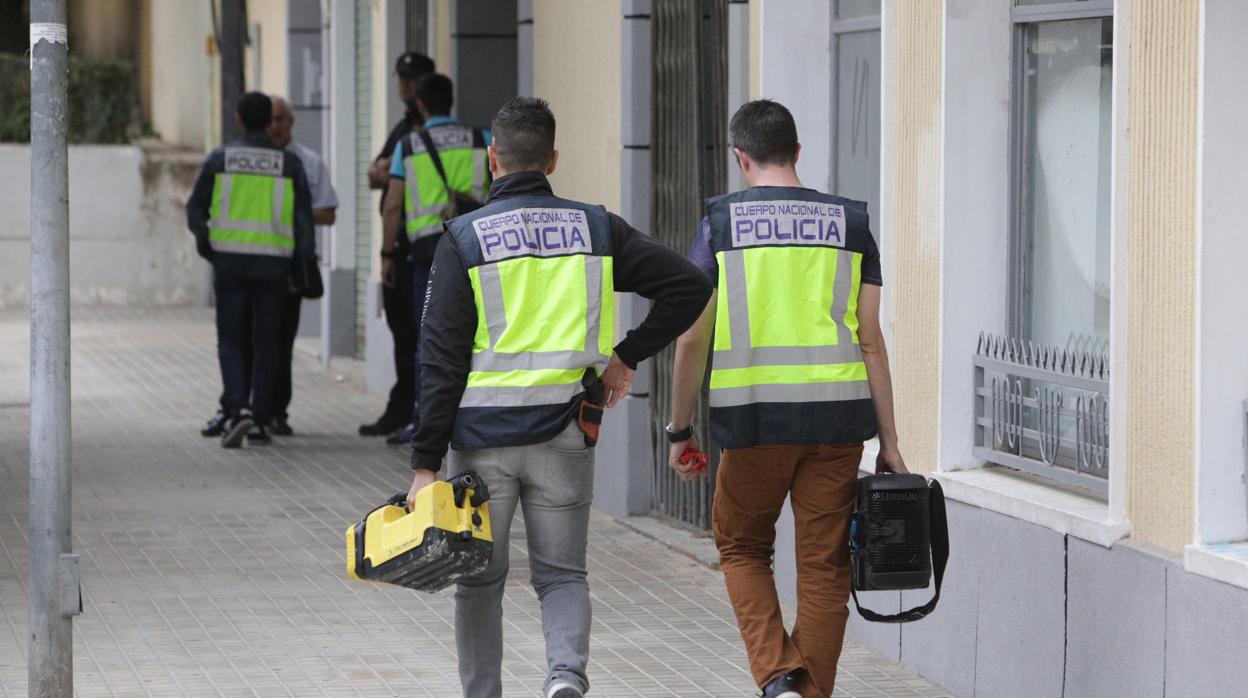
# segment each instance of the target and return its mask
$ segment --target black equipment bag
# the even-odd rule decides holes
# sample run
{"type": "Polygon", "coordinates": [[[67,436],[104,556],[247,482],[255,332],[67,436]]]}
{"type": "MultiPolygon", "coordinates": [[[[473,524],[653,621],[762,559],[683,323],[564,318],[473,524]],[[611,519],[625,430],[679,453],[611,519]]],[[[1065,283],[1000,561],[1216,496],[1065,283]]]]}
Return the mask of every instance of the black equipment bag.
{"type": "Polygon", "coordinates": [[[943,491],[939,483],[915,474],[885,474],[865,477],[858,480],[855,511],[851,520],[850,551],[853,573],[851,591],[858,613],[869,622],[902,623],[922,619],[931,613],[937,605],[949,552],[947,520],[943,491]],[[933,596],[926,604],[892,615],[883,615],[862,607],[857,598],[857,591],[918,589],[927,587],[932,576],[936,582],[933,596]]]}
{"type": "Polygon", "coordinates": [[[468,194],[451,188],[440,155],[429,134],[423,127],[415,131],[429,154],[433,164],[449,195],[449,206],[443,218],[447,220],[472,212],[482,207],[484,203],[477,200],[468,194]]]}

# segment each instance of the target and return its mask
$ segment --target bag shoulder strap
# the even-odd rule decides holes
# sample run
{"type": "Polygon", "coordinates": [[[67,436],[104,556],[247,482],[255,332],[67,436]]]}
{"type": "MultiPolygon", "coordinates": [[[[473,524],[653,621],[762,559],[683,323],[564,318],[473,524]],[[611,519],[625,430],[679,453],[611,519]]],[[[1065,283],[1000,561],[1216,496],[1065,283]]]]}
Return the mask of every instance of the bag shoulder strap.
{"type": "Polygon", "coordinates": [[[422,127],[416,131],[416,135],[420,138],[424,145],[440,178],[449,193],[451,190],[446,173],[438,151],[434,144],[430,135],[427,130],[422,127]]]}
{"type": "Polygon", "coordinates": [[[927,603],[896,614],[884,615],[862,607],[859,602],[856,588],[851,584],[851,592],[858,613],[865,619],[872,622],[889,623],[903,623],[919,620],[930,614],[936,607],[940,597],[941,587],[949,553],[949,544],[947,518],[945,501],[940,483],[932,479],[929,485],[929,507],[931,526],[930,543],[934,572],[935,588],[933,596],[927,603]]]}

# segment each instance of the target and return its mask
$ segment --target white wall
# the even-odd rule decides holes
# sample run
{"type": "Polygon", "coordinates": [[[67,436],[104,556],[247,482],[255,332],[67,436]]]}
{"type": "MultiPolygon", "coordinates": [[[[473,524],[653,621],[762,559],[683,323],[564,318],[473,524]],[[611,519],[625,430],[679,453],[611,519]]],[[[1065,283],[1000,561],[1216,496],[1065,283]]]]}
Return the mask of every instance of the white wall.
{"type": "Polygon", "coordinates": [[[216,136],[207,133],[212,123],[213,95],[217,87],[211,80],[210,61],[206,49],[206,38],[212,34],[212,22],[209,3],[150,2],[152,120],[154,129],[166,142],[192,148],[204,148],[208,137],[215,141],[216,136]]]}
{"type": "Polygon", "coordinates": [[[782,2],[764,2],[761,7],[761,97],[777,101],[785,105],[794,115],[802,148],[797,170],[803,185],[826,192],[830,186],[831,140],[831,4],[825,0],[786,0],[782,2]]]}
{"type": "Polygon", "coordinates": [[[1008,276],[1009,190],[1010,4],[996,0],[948,0],[945,10],[943,129],[944,195],[942,235],[941,314],[940,457],[940,470],[953,470],[983,465],[972,456],[974,412],[972,360],[979,332],[1003,333],[1006,329],[1008,276]]]}
{"type": "MultiPolygon", "coordinates": [[[[192,153],[161,151],[147,153],[135,146],[75,145],[69,151],[71,294],[72,302],[129,305],[162,305],[206,302],[208,290],[208,267],[196,254],[193,239],[185,227],[184,203],[199,167],[200,155],[192,153]]],[[[0,146],[0,180],[7,184],[0,188],[0,307],[21,307],[29,303],[30,251],[30,147],[5,143],[0,146]]]]}
{"type": "Polygon", "coordinates": [[[1206,0],[1204,4],[1199,173],[1198,339],[1197,436],[1197,543],[1216,543],[1248,538],[1248,514],[1246,510],[1243,400],[1248,399],[1248,280],[1248,239],[1239,206],[1248,190],[1248,134],[1242,121],[1248,110],[1248,91],[1244,90],[1244,69],[1248,64],[1248,45],[1243,41],[1242,28],[1248,25],[1248,4],[1238,0],[1206,0]]]}

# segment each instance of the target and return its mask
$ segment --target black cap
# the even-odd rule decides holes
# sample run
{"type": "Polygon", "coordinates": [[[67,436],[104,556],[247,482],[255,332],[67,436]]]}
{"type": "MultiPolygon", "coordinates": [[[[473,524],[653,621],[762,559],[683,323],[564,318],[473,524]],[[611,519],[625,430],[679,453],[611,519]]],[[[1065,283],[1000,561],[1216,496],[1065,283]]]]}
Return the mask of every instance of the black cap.
{"type": "Polygon", "coordinates": [[[398,57],[395,67],[395,74],[404,79],[417,79],[427,74],[435,72],[435,63],[431,58],[421,53],[409,51],[402,54],[398,57]]]}

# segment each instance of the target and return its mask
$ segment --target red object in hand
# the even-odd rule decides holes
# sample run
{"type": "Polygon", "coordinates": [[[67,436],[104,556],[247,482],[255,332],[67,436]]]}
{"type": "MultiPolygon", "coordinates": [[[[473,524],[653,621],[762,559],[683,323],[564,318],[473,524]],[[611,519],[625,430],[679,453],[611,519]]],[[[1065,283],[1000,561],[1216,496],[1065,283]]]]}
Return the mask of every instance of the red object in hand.
{"type": "Polygon", "coordinates": [[[709,460],[707,456],[696,447],[690,447],[683,452],[679,459],[680,463],[686,465],[692,465],[691,472],[696,473],[705,471],[708,467],[709,460]]]}

